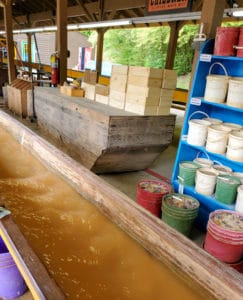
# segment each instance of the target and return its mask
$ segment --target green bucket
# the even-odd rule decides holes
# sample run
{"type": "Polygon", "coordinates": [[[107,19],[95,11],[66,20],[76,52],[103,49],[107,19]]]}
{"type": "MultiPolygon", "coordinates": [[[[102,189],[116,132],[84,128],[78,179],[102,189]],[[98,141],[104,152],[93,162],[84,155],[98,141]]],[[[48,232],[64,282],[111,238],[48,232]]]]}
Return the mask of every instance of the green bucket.
{"type": "Polygon", "coordinates": [[[163,199],[162,204],[162,220],[167,224],[186,236],[190,236],[193,223],[198,214],[199,206],[199,202],[194,198],[190,196],[182,194],[176,193],[166,195],[163,199]]]}
{"type": "Polygon", "coordinates": [[[237,189],[238,187],[241,183],[240,179],[238,177],[230,175],[219,175],[217,178],[216,184],[216,188],[215,195],[216,200],[222,203],[228,204],[232,204],[235,202],[237,194],[237,189]]]}
{"type": "Polygon", "coordinates": [[[178,174],[179,183],[186,186],[194,186],[195,184],[195,180],[196,170],[200,167],[199,164],[196,163],[192,161],[181,161],[179,165],[179,176],[178,174]]]}

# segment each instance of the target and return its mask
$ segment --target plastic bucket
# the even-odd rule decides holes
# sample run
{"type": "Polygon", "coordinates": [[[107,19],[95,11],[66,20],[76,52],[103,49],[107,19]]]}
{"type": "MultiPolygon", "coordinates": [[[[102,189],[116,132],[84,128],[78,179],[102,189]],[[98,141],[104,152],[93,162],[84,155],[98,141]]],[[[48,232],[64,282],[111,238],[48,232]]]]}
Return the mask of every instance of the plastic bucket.
{"type": "Polygon", "coordinates": [[[223,65],[222,63],[216,62],[211,65],[209,70],[209,74],[206,78],[206,85],[205,90],[204,99],[211,102],[221,103],[225,102],[226,94],[227,94],[229,77],[227,71],[223,65]],[[219,65],[224,71],[225,75],[212,75],[211,73],[212,69],[215,65],[219,65]]]}
{"type": "Polygon", "coordinates": [[[238,262],[227,264],[229,265],[237,271],[242,274],[243,274],[243,259],[238,262]]]}
{"type": "Polygon", "coordinates": [[[199,202],[194,198],[190,196],[176,193],[166,195],[163,199],[162,204],[162,220],[167,224],[175,229],[179,232],[187,236],[190,236],[193,223],[198,214],[199,202]]]}
{"type": "Polygon", "coordinates": [[[243,127],[241,125],[234,123],[225,122],[221,124],[223,125],[223,126],[227,128],[229,128],[229,130],[239,130],[243,127]]]}
{"type": "Polygon", "coordinates": [[[194,186],[195,184],[195,179],[196,171],[199,167],[200,166],[196,163],[192,161],[183,161],[179,163],[179,173],[178,178],[179,182],[181,185],[190,186],[194,186]]]}
{"type": "Polygon", "coordinates": [[[171,192],[171,187],[168,183],[160,181],[152,180],[141,180],[137,185],[136,197],[137,203],[159,218],[161,217],[161,205],[163,196],[171,192]]]}
{"type": "Polygon", "coordinates": [[[234,176],[230,175],[219,175],[217,178],[216,182],[216,186],[215,195],[216,200],[222,203],[228,204],[232,204],[235,202],[237,193],[237,189],[240,185],[240,179],[234,176]]]}
{"type": "Polygon", "coordinates": [[[208,168],[212,166],[213,165],[213,161],[211,160],[210,159],[207,153],[205,153],[201,151],[199,153],[198,151],[197,157],[192,161],[199,165],[199,167],[208,167],[208,168]],[[201,157],[199,156],[203,153],[206,157],[207,158],[201,157]]]}
{"type": "Polygon", "coordinates": [[[240,162],[243,162],[243,131],[232,131],[229,135],[228,146],[226,154],[226,157],[232,160],[240,162]]]}
{"type": "Polygon", "coordinates": [[[197,192],[204,195],[211,195],[214,193],[216,182],[216,178],[217,176],[215,172],[210,168],[199,168],[196,173],[195,189],[196,191],[197,192]]]}
{"type": "Polygon", "coordinates": [[[243,172],[233,172],[232,175],[239,178],[241,182],[242,186],[243,184],[243,172]]]}
{"type": "Polygon", "coordinates": [[[226,151],[226,149],[228,141],[228,136],[229,132],[233,129],[228,128],[228,127],[221,124],[217,124],[219,125],[210,125],[208,128],[208,132],[206,144],[206,149],[207,151],[220,154],[224,154],[226,151]]]}
{"type": "Polygon", "coordinates": [[[203,120],[205,120],[209,122],[210,122],[211,125],[217,124],[221,124],[223,121],[219,119],[215,118],[211,118],[209,117],[207,118],[203,118],[203,120]]]}
{"type": "Polygon", "coordinates": [[[217,27],[216,32],[215,44],[214,49],[214,55],[223,56],[234,56],[236,53],[234,46],[238,45],[239,33],[239,27],[217,27]]]}
{"type": "Polygon", "coordinates": [[[0,298],[6,299],[10,300],[19,297],[25,293],[27,289],[27,287],[22,276],[19,271],[11,255],[8,251],[1,238],[0,239],[0,298]]]}
{"type": "Polygon", "coordinates": [[[241,213],[243,213],[243,185],[240,185],[237,190],[237,197],[236,201],[235,210],[241,213]]]}
{"type": "Polygon", "coordinates": [[[233,78],[229,80],[229,84],[228,91],[227,99],[226,101],[229,106],[240,108],[243,108],[243,101],[242,97],[243,93],[243,78],[233,78]]]}
{"type": "Polygon", "coordinates": [[[212,166],[212,170],[215,172],[216,172],[217,175],[231,175],[232,173],[232,169],[230,167],[220,164],[215,164],[212,166]]]}
{"type": "Polygon", "coordinates": [[[217,210],[209,214],[209,220],[207,226],[207,232],[204,244],[204,249],[211,254],[224,262],[229,263],[233,263],[238,262],[241,260],[243,253],[243,215],[233,211],[223,210],[217,210]]]}
{"type": "Polygon", "coordinates": [[[237,50],[237,57],[243,57],[243,29],[241,26],[239,34],[238,46],[234,48],[238,49],[237,50]]]}

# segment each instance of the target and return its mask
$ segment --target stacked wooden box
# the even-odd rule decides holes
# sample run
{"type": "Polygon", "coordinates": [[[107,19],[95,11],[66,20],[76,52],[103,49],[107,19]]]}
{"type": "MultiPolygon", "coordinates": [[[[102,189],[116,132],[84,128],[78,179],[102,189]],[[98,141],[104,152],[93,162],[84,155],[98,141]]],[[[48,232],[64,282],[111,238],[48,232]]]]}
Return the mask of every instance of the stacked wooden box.
{"type": "Polygon", "coordinates": [[[95,100],[95,87],[97,80],[97,73],[98,72],[87,69],[86,69],[84,73],[84,79],[82,83],[82,88],[84,89],[85,93],[85,97],[91,100],[95,100]]]}
{"type": "Polygon", "coordinates": [[[15,79],[11,84],[12,85],[7,86],[8,100],[8,105],[9,109],[18,115],[23,116],[21,117],[26,117],[28,116],[27,109],[27,91],[32,89],[32,87],[31,82],[24,80],[19,79],[15,79]]]}
{"type": "Polygon", "coordinates": [[[151,67],[137,67],[129,66],[128,78],[126,96],[125,106],[125,110],[131,112],[136,113],[142,115],[158,115],[169,114],[174,90],[176,85],[176,72],[172,70],[149,68],[151,67]]]}
{"type": "Polygon", "coordinates": [[[107,105],[109,102],[109,86],[101,84],[96,84],[95,91],[95,101],[100,103],[105,104],[107,105]]]}
{"type": "Polygon", "coordinates": [[[112,67],[112,71],[110,81],[109,105],[120,109],[124,109],[125,108],[125,104],[127,85],[127,79],[129,66],[119,65],[113,65],[112,67]]]}

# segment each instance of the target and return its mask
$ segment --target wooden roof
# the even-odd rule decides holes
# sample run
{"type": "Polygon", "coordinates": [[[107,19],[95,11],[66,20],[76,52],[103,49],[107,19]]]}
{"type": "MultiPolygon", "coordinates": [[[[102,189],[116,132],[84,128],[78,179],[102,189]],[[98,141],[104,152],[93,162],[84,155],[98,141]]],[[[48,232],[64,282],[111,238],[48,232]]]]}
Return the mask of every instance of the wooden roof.
{"type": "MultiPolygon", "coordinates": [[[[143,17],[146,15],[146,10],[145,5],[146,1],[142,0],[72,0],[68,0],[68,8],[67,12],[68,18],[68,24],[95,22],[102,20],[108,20],[143,17]]],[[[50,26],[55,24],[56,14],[56,0],[43,0],[39,1],[33,0],[12,0],[13,29],[18,29],[30,27],[50,26]]],[[[193,0],[193,11],[200,11],[204,0],[193,0]]],[[[3,15],[3,8],[0,8],[0,30],[4,30],[3,15]]],[[[225,8],[228,8],[234,1],[225,1],[225,8]]],[[[241,0],[236,2],[243,6],[243,0],[241,0]]],[[[7,0],[2,0],[0,4],[2,4],[7,0]]]]}

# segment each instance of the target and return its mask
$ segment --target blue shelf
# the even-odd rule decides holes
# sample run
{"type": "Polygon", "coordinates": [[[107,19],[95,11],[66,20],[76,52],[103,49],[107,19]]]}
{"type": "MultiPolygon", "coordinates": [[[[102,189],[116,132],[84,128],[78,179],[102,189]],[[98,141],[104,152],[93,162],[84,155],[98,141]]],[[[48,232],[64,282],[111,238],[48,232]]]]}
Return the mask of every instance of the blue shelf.
{"type": "MultiPolygon", "coordinates": [[[[214,40],[208,40],[203,46],[201,50],[197,64],[190,94],[190,101],[187,108],[182,129],[182,134],[179,145],[172,175],[172,183],[174,190],[178,192],[179,188],[179,184],[177,179],[179,171],[179,165],[181,161],[190,161],[196,158],[198,154],[204,154],[214,161],[229,167],[236,172],[243,172],[243,163],[230,160],[224,155],[208,152],[207,152],[205,147],[194,146],[187,143],[187,137],[189,126],[189,121],[193,114],[195,118],[204,118],[206,113],[209,117],[221,119],[224,122],[239,124],[243,126],[243,110],[235,107],[229,106],[225,103],[216,103],[207,101],[203,98],[204,96],[206,84],[206,77],[208,76],[211,65],[217,62],[223,64],[227,71],[228,75],[233,76],[243,77],[243,58],[233,57],[217,56],[213,55],[214,44],[214,40]]],[[[225,209],[234,210],[235,206],[218,202],[213,195],[211,196],[207,196],[197,193],[193,187],[185,186],[183,193],[196,198],[200,203],[199,215],[196,222],[197,226],[202,230],[206,230],[209,213],[217,209],[225,209]]],[[[216,64],[214,65],[212,74],[224,74],[223,68],[216,64]]]]}

